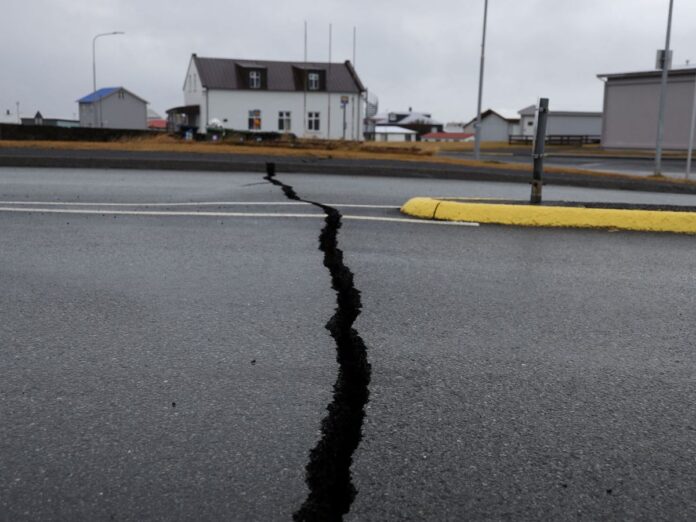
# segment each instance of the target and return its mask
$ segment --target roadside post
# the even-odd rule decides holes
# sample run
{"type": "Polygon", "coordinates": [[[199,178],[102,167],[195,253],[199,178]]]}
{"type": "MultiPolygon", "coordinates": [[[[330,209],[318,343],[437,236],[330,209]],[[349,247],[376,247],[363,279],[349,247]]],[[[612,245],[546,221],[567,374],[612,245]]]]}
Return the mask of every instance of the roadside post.
{"type": "Polygon", "coordinates": [[[543,164],[549,100],[546,98],[540,98],[535,116],[536,129],[533,147],[533,174],[530,203],[537,205],[541,203],[542,199],[542,186],[543,164]]]}
{"type": "Polygon", "coordinates": [[[346,136],[347,125],[346,116],[346,108],[348,104],[349,100],[349,97],[344,95],[345,96],[341,96],[341,106],[343,115],[342,130],[342,139],[345,140],[346,136]]]}

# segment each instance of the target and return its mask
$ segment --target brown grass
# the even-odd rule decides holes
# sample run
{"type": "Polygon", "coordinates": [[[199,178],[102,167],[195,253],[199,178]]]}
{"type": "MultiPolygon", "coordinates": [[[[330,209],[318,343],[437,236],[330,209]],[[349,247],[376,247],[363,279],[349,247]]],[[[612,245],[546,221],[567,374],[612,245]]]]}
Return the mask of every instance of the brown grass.
{"type": "MultiPolygon", "coordinates": [[[[393,160],[506,170],[531,172],[531,165],[436,156],[437,152],[444,151],[469,150],[474,145],[467,143],[424,143],[352,142],[315,140],[298,140],[294,142],[263,143],[206,142],[185,141],[168,135],[161,135],[156,137],[132,138],[109,142],[37,141],[0,140],[0,148],[32,148],[70,150],[106,150],[193,153],[248,154],[275,156],[307,157],[323,159],[356,159],[393,160]]],[[[574,174],[621,179],[646,179],[642,177],[604,172],[591,171],[573,168],[546,167],[545,172],[563,174],[574,174]]],[[[507,143],[487,143],[484,148],[500,148],[507,143]]],[[[685,180],[665,179],[665,182],[695,183],[685,180]]]]}

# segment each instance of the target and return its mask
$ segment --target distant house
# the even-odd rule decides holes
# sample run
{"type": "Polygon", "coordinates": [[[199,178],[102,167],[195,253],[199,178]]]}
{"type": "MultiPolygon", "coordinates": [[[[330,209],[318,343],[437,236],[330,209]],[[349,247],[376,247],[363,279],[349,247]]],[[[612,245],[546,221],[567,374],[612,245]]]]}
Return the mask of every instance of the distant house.
{"type": "MultiPolygon", "coordinates": [[[[510,135],[519,134],[520,116],[504,115],[499,112],[492,109],[488,109],[481,113],[481,141],[498,142],[503,141],[507,142],[510,135]]],[[[475,117],[464,125],[462,131],[466,133],[475,134],[475,125],[477,121],[477,117],[475,117]]]]}
{"type": "MultiPolygon", "coordinates": [[[[373,125],[375,135],[380,132],[380,127],[398,127],[416,132],[415,138],[419,140],[422,135],[432,132],[441,132],[444,124],[432,118],[430,113],[414,112],[410,109],[406,112],[391,112],[384,114],[378,114],[369,119],[372,127],[373,125]]],[[[374,136],[366,136],[367,139],[374,139],[374,136]]]]}
{"type": "Polygon", "coordinates": [[[375,126],[374,137],[374,141],[405,142],[416,141],[417,132],[413,130],[407,129],[402,127],[385,125],[375,126]]]}
{"type": "Polygon", "coordinates": [[[59,118],[45,118],[40,111],[38,111],[33,118],[21,118],[22,125],[48,126],[70,128],[79,127],[80,125],[79,121],[75,120],[59,118]]]}
{"type": "MultiPolygon", "coordinates": [[[[661,74],[661,70],[598,75],[604,82],[604,115],[601,131],[601,143],[604,148],[621,148],[652,149],[656,147],[661,74]]],[[[696,67],[669,70],[664,123],[664,147],[668,149],[687,149],[689,140],[692,110],[696,85],[696,67]]]]}
{"type": "Polygon", "coordinates": [[[167,110],[170,127],[195,129],[204,134],[212,122],[228,129],[251,131],[290,133],[303,137],[338,139],[361,139],[363,116],[365,112],[364,94],[366,90],[351,63],[286,62],[260,60],[205,58],[193,54],[189,62],[183,88],[185,105],[167,110]]]}
{"type": "Polygon", "coordinates": [[[17,124],[19,123],[18,119],[17,114],[13,112],[9,109],[4,109],[0,114],[0,123],[5,124],[17,124]]]}
{"type": "Polygon", "coordinates": [[[474,137],[474,133],[456,132],[436,132],[430,133],[421,136],[421,140],[425,142],[466,142],[473,141],[474,137]]]}
{"type": "MultiPolygon", "coordinates": [[[[548,114],[546,134],[551,136],[579,137],[583,136],[600,138],[602,126],[602,113],[598,112],[549,110],[548,114]]],[[[535,132],[535,123],[536,105],[531,105],[519,111],[520,119],[520,136],[533,137],[535,132]]]]}
{"type": "Polygon", "coordinates": [[[165,119],[159,114],[153,110],[148,108],[147,113],[147,125],[149,130],[163,131],[167,131],[167,120],[165,119]]]}
{"type": "Polygon", "coordinates": [[[147,129],[147,101],[143,99],[122,87],[106,87],[98,90],[78,100],[79,108],[79,119],[81,127],[100,127],[116,129],[147,129]]]}

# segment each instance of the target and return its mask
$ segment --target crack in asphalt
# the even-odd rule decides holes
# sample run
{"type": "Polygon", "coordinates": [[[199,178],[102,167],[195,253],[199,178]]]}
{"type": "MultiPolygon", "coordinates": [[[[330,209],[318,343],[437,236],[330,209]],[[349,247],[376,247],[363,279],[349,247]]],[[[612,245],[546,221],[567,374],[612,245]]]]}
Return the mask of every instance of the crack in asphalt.
{"type": "Polygon", "coordinates": [[[287,199],[309,203],[323,210],[326,215],[325,224],[319,235],[319,249],[324,255],[323,264],[330,271],[332,287],[336,291],[337,306],[334,313],[325,326],[335,341],[338,372],[332,401],[327,407],[328,414],[321,421],[321,437],[316,446],[310,451],[305,480],[309,488],[309,494],[303,504],[293,515],[295,521],[340,521],[349,510],[357,492],[352,482],[350,470],[353,454],[361,441],[365,407],[369,399],[369,386],[371,370],[367,357],[367,348],[363,340],[353,326],[362,309],[360,291],[355,288],[353,272],[343,262],[343,251],[338,248],[338,232],[342,224],[340,211],[330,206],[300,198],[292,187],[283,183],[275,178],[275,163],[267,163],[265,180],[281,188],[287,199]]]}

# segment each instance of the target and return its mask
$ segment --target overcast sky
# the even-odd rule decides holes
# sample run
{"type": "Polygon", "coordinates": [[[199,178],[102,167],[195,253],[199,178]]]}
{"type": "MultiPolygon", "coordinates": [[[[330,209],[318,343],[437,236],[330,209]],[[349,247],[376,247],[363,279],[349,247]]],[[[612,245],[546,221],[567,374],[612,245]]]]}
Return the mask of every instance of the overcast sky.
{"type": "MultiPolygon", "coordinates": [[[[77,117],[77,99],[92,90],[92,37],[99,32],[122,30],[127,34],[97,39],[97,87],[122,85],[150,102],[150,107],[159,112],[183,103],[182,85],[191,52],[201,56],[254,59],[301,60],[303,56],[303,23],[309,22],[309,60],[324,61],[328,59],[328,24],[333,23],[333,61],[352,59],[352,27],[357,26],[357,70],[364,84],[379,97],[380,111],[409,109],[428,112],[441,121],[468,120],[475,115],[483,5],[483,0],[243,0],[2,0],[3,14],[0,23],[0,111],[14,110],[18,100],[23,117],[40,110],[45,117],[77,117]]],[[[598,73],[653,69],[656,49],[664,47],[668,0],[490,0],[483,106],[515,113],[541,96],[550,97],[551,109],[601,110],[603,92],[598,73]]],[[[696,63],[696,0],[675,0],[672,44],[675,64],[696,63]]]]}

